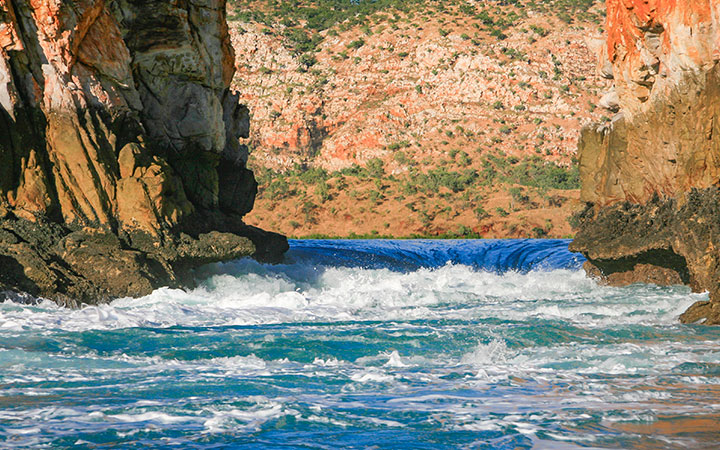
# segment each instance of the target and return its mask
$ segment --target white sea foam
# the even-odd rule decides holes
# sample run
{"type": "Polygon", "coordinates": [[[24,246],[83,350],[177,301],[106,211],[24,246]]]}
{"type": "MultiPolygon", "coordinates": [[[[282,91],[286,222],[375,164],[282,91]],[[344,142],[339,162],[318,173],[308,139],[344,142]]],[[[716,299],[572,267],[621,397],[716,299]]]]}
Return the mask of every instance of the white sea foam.
{"type": "Polygon", "coordinates": [[[352,374],[350,378],[354,381],[361,383],[368,383],[372,382],[379,383],[391,382],[396,378],[376,368],[370,368],[368,369],[359,371],[356,373],[352,374]]]}
{"type": "Polygon", "coordinates": [[[393,350],[388,356],[388,360],[384,365],[384,366],[391,367],[407,367],[407,364],[405,363],[397,350],[393,350]]]}
{"type": "Polygon", "coordinates": [[[3,396],[20,406],[0,409],[1,435],[24,447],[47,445],[44,436],[86,437],[100,430],[114,430],[119,438],[131,441],[165,429],[182,430],[211,441],[214,436],[247,435],[303,422],[326,429],[349,428],[422,429],[520,435],[538,448],[577,448],[574,443],[593,444],[598,427],[620,423],[657,420],[658,413],[707,414],[717,411],[714,386],[718,384],[717,372],[703,374],[704,367],[720,363],[715,337],[677,324],[677,316],[694,301],[706,298],[681,287],[632,286],[625,288],[600,287],[580,271],[564,270],[496,274],[457,264],[405,272],[382,269],[314,266],[305,264],[268,266],[247,260],[204,268],[208,280],[192,291],[161,289],[144,298],[116,300],[113,304],[70,311],[45,301],[36,305],[0,304],[0,382],[3,396]],[[143,346],[114,342],[105,347],[96,336],[73,332],[91,330],[128,330],[96,333],[112,340],[127,333],[130,341],[139,335],[143,346]],[[150,396],[100,404],[109,390],[150,396]],[[592,423],[582,431],[567,430],[565,424],[592,423]],[[55,397],[73,400],[52,406],[55,397]],[[172,326],[194,327],[180,330],[160,330],[172,326]],[[222,327],[235,325],[267,325],[260,327],[222,327]]]}
{"type": "Polygon", "coordinates": [[[297,417],[300,415],[298,411],[286,408],[281,404],[272,402],[249,410],[232,409],[212,410],[212,417],[204,421],[203,424],[206,430],[211,433],[216,433],[241,429],[245,431],[259,430],[262,425],[267,422],[288,415],[297,417]]]}
{"type": "Polygon", "coordinates": [[[463,364],[474,365],[480,367],[494,365],[505,364],[509,353],[506,343],[503,341],[494,340],[487,344],[479,343],[472,352],[463,356],[461,361],[463,364]]]}
{"type": "Polygon", "coordinates": [[[196,421],[198,419],[193,416],[183,416],[171,415],[166,413],[153,411],[151,412],[146,412],[138,414],[118,414],[106,416],[108,419],[124,422],[130,422],[134,423],[145,422],[157,423],[166,425],[171,424],[196,421]]]}
{"type": "Polygon", "coordinates": [[[704,297],[681,287],[671,288],[640,287],[622,288],[599,287],[579,271],[561,270],[542,272],[496,274],[478,271],[466,266],[449,264],[437,269],[421,269],[408,273],[394,272],[387,269],[339,268],[300,268],[294,265],[266,266],[250,261],[242,261],[222,266],[199,288],[189,291],[164,288],[140,299],[120,299],[110,304],[70,311],[46,301],[35,305],[0,304],[0,332],[19,332],[23,330],[48,329],[78,330],[141,327],[249,325],[308,321],[341,321],[496,318],[514,320],[533,318],[567,321],[590,326],[624,323],[656,324],[673,322],[680,313],[694,302],[704,297]]]}

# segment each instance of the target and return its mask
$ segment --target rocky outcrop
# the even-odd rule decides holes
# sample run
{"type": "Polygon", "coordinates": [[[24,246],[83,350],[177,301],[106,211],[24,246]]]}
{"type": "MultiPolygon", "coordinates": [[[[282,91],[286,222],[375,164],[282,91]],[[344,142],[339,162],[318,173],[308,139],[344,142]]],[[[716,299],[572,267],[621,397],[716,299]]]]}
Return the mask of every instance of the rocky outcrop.
{"type": "Polygon", "coordinates": [[[613,284],[625,284],[638,281],[664,284],[685,283],[697,291],[709,291],[711,303],[695,305],[682,319],[691,322],[704,319],[706,323],[720,323],[720,207],[720,53],[720,0],[704,0],[680,2],[667,0],[607,0],[607,47],[600,65],[602,72],[614,79],[615,90],[612,95],[620,109],[610,123],[584,129],[579,145],[582,186],[581,198],[588,206],[581,216],[580,227],[571,248],[584,253],[589,259],[588,270],[613,284]]]}
{"type": "Polygon", "coordinates": [[[0,274],[0,287],[75,302],[95,302],[114,297],[142,295],[161,285],[179,286],[187,283],[189,268],[202,263],[229,259],[254,253],[266,258],[278,257],[288,246],[283,237],[245,226],[240,218],[251,210],[257,187],[252,173],[246,167],[247,149],[239,145],[239,138],[248,136],[249,113],[229,87],[234,75],[234,56],[227,29],[224,0],[192,0],[173,2],[150,0],[0,0],[0,274]]]}

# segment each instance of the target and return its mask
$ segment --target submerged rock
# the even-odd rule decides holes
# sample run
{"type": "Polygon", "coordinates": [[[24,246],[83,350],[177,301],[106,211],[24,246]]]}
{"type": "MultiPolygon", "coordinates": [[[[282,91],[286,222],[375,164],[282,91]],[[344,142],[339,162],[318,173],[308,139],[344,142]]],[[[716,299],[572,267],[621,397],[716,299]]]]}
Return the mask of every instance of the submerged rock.
{"type": "Polygon", "coordinates": [[[720,2],[713,0],[682,2],[659,0],[608,0],[607,51],[612,70],[620,113],[607,125],[589,127],[583,130],[579,146],[582,187],[581,198],[588,206],[581,215],[577,237],[570,247],[588,256],[587,271],[613,284],[648,282],[663,284],[688,283],[695,291],[710,291],[710,303],[693,306],[681,319],[688,322],[703,320],[708,324],[720,324],[720,193],[718,189],[720,182],[720,59],[720,2]]]}
{"type": "Polygon", "coordinates": [[[239,138],[248,135],[249,113],[229,88],[234,72],[234,57],[225,19],[225,1],[179,2],[120,0],[46,1],[12,0],[0,2],[0,290],[23,291],[71,304],[100,302],[114,297],[145,295],[160,286],[184,286],[190,282],[189,269],[203,263],[232,259],[253,254],[264,259],[277,259],[287,248],[285,237],[243,225],[241,217],[251,210],[258,185],[246,166],[247,149],[239,145],[239,138]]]}

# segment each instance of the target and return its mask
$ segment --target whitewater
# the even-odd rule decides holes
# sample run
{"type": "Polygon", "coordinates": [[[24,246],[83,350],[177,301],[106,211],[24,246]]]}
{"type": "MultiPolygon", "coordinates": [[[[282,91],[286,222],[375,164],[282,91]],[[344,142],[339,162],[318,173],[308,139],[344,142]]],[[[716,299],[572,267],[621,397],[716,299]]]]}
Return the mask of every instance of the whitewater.
{"type": "Polygon", "coordinates": [[[269,265],[246,259],[203,267],[197,272],[201,285],[190,291],[162,289],[140,299],[120,299],[106,305],[71,311],[44,300],[21,298],[0,304],[0,448],[216,449],[220,448],[297,449],[371,448],[376,449],[577,449],[584,448],[649,449],[716,448],[720,435],[720,327],[680,324],[677,317],[694,302],[708,298],[683,286],[604,287],[584,275],[581,256],[567,251],[567,240],[361,241],[294,241],[283,265],[269,265]]]}

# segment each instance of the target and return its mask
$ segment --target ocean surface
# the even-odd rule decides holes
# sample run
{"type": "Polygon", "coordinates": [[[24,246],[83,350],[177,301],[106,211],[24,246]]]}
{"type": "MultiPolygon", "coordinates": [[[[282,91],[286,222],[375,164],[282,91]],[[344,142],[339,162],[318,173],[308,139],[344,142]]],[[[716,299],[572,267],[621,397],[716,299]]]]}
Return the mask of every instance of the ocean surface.
{"type": "Polygon", "coordinates": [[[264,265],[248,259],[202,268],[202,285],[191,292],[163,288],[144,298],[118,300],[109,305],[68,311],[49,302],[0,304],[0,448],[177,449],[259,448],[266,449],[573,449],[584,448],[655,449],[718,448],[720,440],[720,328],[680,324],[676,318],[693,302],[707,298],[684,287],[633,286],[620,288],[600,287],[581,272],[582,257],[567,251],[567,240],[507,240],[503,241],[293,241],[285,265],[264,265]]]}

